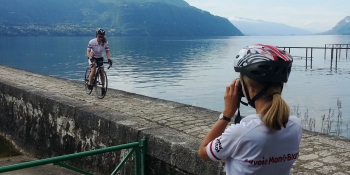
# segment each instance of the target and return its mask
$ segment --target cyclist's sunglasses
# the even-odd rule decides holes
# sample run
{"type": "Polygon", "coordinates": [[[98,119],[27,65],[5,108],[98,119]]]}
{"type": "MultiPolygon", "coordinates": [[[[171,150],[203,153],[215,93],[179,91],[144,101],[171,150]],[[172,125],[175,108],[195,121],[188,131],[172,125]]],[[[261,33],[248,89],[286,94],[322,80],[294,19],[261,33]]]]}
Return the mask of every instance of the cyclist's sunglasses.
{"type": "Polygon", "coordinates": [[[99,38],[104,38],[104,36],[100,35],[96,36],[99,38]]]}

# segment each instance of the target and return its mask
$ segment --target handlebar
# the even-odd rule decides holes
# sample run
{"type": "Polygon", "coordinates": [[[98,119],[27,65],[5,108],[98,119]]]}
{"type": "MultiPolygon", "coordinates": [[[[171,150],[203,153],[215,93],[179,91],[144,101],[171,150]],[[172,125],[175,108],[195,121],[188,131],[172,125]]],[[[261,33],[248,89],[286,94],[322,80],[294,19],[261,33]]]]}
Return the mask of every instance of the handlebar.
{"type": "MultiPolygon", "coordinates": [[[[104,62],[102,63],[107,63],[110,65],[106,68],[108,69],[113,65],[109,64],[109,62],[104,62]]],[[[94,64],[98,67],[101,67],[96,65],[98,64],[94,64]]],[[[92,65],[91,66],[92,68],[92,65]]]]}
{"type": "MultiPolygon", "coordinates": [[[[104,63],[108,63],[109,65],[107,69],[109,69],[112,65],[107,61],[108,62],[104,61],[102,62],[104,63]]],[[[89,59],[89,58],[88,57],[88,59],[89,59]]]]}
{"type": "Polygon", "coordinates": [[[105,61],[102,63],[107,63],[110,65],[106,68],[108,69],[113,65],[109,64],[109,62],[105,62],[105,61]]]}

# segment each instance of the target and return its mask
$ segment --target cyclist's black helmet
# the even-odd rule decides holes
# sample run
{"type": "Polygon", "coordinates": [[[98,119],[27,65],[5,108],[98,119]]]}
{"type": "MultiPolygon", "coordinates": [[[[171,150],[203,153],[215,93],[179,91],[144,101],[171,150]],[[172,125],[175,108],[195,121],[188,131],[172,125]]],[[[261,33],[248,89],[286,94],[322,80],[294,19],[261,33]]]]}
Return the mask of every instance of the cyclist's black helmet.
{"type": "Polygon", "coordinates": [[[104,30],[100,28],[99,27],[96,31],[96,35],[100,35],[104,36],[105,34],[105,30],[104,30]]]}
{"type": "Polygon", "coordinates": [[[262,44],[257,44],[255,45],[246,47],[242,49],[236,57],[234,63],[234,68],[236,72],[239,72],[244,75],[257,82],[262,83],[270,82],[273,83],[286,83],[290,74],[293,60],[293,58],[286,50],[281,50],[274,46],[262,44]]]}

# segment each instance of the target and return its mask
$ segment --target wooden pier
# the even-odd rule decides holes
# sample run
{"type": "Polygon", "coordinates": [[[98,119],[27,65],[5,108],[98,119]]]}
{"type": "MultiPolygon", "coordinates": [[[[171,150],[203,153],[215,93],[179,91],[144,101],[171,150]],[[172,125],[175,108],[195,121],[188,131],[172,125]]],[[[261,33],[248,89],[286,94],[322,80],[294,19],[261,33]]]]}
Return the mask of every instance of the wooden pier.
{"type": "Polygon", "coordinates": [[[335,62],[335,66],[337,69],[337,63],[341,56],[341,50],[345,50],[346,57],[345,55],[346,60],[348,57],[348,51],[350,48],[350,44],[325,44],[325,46],[323,47],[287,47],[275,46],[277,47],[284,50],[288,49],[288,52],[292,54],[291,51],[291,49],[305,49],[305,57],[301,56],[295,56],[293,57],[302,58],[300,59],[305,58],[305,67],[308,68],[308,60],[310,60],[310,68],[312,69],[313,54],[313,50],[318,49],[323,49],[324,51],[324,59],[326,59],[327,51],[328,50],[330,50],[331,54],[330,59],[331,57],[331,62],[330,69],[332,69],[333,59],[335,62]]]}

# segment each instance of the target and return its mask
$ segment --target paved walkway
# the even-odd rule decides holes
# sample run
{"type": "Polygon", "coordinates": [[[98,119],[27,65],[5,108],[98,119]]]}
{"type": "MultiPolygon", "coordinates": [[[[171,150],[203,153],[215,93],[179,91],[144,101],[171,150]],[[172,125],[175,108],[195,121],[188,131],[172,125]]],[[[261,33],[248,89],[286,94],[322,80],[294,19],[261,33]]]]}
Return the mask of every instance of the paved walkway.
{"type": "Polygon", "coordinates": [[[329,175],[350,175],[350,140],[321,134],[307,131],[304,131],[300,147],[301,148],[299,157],[297,161],[293,167],[293,175],[318,175],[322,174],[329,175]]]}
{"type": "MultiPolygon", "coordinates": [[[[129,116],[136,116],[191,135],[201,140],[213,125],[217,119],[219,112],[172,102],[159,99],[152,99],[140,95],[127,93],[115,90],[108,91],[106,97],[100,100],[90,95],[84,93],[82,83],[63,80],[61,79],[55,79],[46,76],[0,66],[0,81],[8,81],[17,86],[32,87],[43,92],[47,91],[63,98],[93,105],[100,105],[107,108],[129,116]]],[[[350,174],[350,140],[306,131],[303,134],[299,158],[293,167],[293,175],[316,175],[320,174],[335,175],[343,175],[350,174]]]]}

